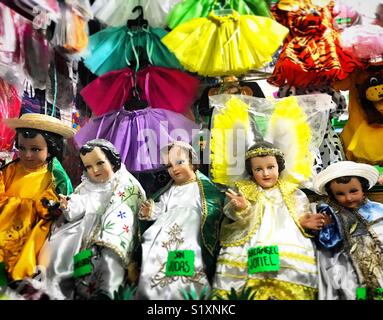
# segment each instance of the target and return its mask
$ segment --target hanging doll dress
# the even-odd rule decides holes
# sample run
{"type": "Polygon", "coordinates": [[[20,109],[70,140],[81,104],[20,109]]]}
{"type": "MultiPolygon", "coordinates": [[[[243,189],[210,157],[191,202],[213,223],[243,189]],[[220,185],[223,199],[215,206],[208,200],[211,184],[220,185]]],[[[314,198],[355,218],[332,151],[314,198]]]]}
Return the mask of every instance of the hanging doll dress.
{"type": "Polygon", "coordinates": [[[211,76],[238,75],[246,73],[250,70],[259,68],[272,61],[272,57],[282,43],[283,39],[287,35],[288,30],[271,18],[258,16],[246,15],[241,16],[234,10],[232,14],[225,16],[218,16],[212,10],[206,18],[196,18],[179,25],[163,38],[162,42],[173,52],[180,62],[188,71],[195,72],[203,76],[211,76]]]}

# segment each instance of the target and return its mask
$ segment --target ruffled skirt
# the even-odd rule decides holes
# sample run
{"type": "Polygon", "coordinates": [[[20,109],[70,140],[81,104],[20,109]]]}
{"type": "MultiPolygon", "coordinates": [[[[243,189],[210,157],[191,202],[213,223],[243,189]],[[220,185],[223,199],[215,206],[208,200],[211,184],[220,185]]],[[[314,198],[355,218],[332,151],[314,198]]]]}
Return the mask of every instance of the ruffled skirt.
{"type": "Polygon", "coordinates": [[[161,38],[168,34],[165,30],[158,28],[144,28],[136,30],[132,30],[124,26],[120,27],[111,27],[103,30],[93,35],[89,39],[89,44],[88,48],[91,53],[85,57],[84,62],[88,69],[95,74],[100,75],[110,71],[122,69],[131,65],[132,63],[136,65],[138,70],[140,60],[147,59],[152,65],[182,69],[175,56],[161,43],[161,38]]]}
{"type": "MultiPolygon", "coordinates": [[[[140,99],[147,101],[149,105],[181,113],[186,113],[197,98],[199,83],[198,79],[178,70],[152,66],[149,66],[136,73],[137,86],[140,93],[140,99]]],[[[119,109],[131,98],[134,87],[134,72],[129,68],[109,72],[101,76],[85,87],[80,93],[93,112],[97,115],[101,115],[111,111],[119,109]]]]}
{"type": "MultiPolygon", "coordinates": [[[[172,30],[179,25],[188,21],[195,18],[207,17],[210,12],[215,9],[217,1],[215,0],[201,0],[197,1],[193,0],[184,0],[175,5],[171,11],[168,17],[168,25],[172,30]]],[[[232,0],[226,1],[230,6],[230,8],[237,11],[241,15],[255,15],[260,16],[271,17],[271,14],[265,0],[232,0]]]]}
{"type": "Polygon", "coordinates": [[[157,109],[147,108],[142,110],[132,111],[121,110],[116,112],[112,112],[92,119],[75,135],[75,143],[80,147],[91,139],[100,138],[108,140],[114,144],[120,153],[122,161],[126,166],[129,171],[139,171],[156,169],[161,166],[160,156],[160,148],[174,140],[181,140],[190,143],[195,135],[199,133],[199,126],[182,115],[174,112],[162,109],[157,109]]]}
{"type": "Polygon", "coordinates": [[[163,38],[162,41],[176,56],[185,69],[203,76],[211,76],[238,75],[246,73],[250,70],[259,68],[272,61],[272,57],[282,43],[283,39],[288,33],[288,29],[270,18],[250,15],[240,16],[235,10],[232,15],[224,16],[216,16],[212,11],[207,18],[196,18],[180,25],[163,38]]]}

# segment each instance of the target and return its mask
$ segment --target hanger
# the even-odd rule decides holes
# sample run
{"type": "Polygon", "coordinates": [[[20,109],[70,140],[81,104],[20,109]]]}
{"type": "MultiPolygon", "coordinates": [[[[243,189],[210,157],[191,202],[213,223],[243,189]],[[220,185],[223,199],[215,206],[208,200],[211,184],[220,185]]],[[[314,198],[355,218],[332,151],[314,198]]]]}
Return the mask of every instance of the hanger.
{"type": "Polygon", "coordinates": [[[141,109],[148,107],[148,105],[147,101],[143,100],[141,100],[140,95],[140,89],[137,87],[136,82],[136,73],[133,75],[134,79],[134,86],[132,89],[132,95],[130,99],[124,104],[124,109],[129,111],[141,109]]]}
{"type": "Polygon", "coordinates": [[[137,11],[140,11],[139,16],[135,19],[129,19],[127,22],[127,26],[129,29],[136,28],[141,28],[146,27],[148,26],[148,22],[145,18],[144,20],[143,9],[144,8],[140,5],[139,5],[135,7],[134,8],[132,11],[133,13],[137,11]]]}
{"type": "Polygon", "coordinates": [[[253,96],[253,91],[250,87],[246,86],[241,86],[240,83],[239,79],[235,76],[225,76],[222,81],[218,87],[214,87],[209,90],[208,93],[209,96],[221,94],[240,94],[249,96],[253,96]]]}
{"type": "Polygon", "coordinates": [[[147,55],[147,51],[145,50],[141,47],[136,47],[137,57],[137,58],[132,61],[131,62],[131,69],[135,70],[136,72],[140,69],[142,69],[149,65],[151,65],[150,61],[147,55]]]}
{"type": "Polygon", "coordinates": [[[245,82],[248,81],[262,80],[265,79],[269,78],[272,74],[272,73],[264,71],[258,70],[252,70],[242,79],[241,80],[245,82]]]}
{"type": "Polygon", "coordinates": [[[134,110],[145,109],[147,106],[148,108],[148,103],[145,101],[140,99],[139,95],[139,91],[138,89],[134,89],[132,93],[132,97],[124,104],[124,109],[130,111],[134,110]]]}

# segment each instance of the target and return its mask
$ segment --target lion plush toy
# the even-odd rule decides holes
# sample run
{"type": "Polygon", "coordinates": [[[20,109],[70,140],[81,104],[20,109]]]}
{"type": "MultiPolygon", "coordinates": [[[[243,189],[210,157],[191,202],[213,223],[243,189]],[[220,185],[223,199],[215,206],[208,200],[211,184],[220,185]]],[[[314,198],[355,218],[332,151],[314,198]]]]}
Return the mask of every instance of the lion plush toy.
{"type": "Polygon", "coordinates": [[[342,90],[349,90],[349,118],[341,134],[341,137],[347,160],[383,165],[383,148],[382,144],[383,138],[383,63],[371,65],[363,71],[359,70],[353,73],[346,79],[334,84],[334,88],[342,90]]]}

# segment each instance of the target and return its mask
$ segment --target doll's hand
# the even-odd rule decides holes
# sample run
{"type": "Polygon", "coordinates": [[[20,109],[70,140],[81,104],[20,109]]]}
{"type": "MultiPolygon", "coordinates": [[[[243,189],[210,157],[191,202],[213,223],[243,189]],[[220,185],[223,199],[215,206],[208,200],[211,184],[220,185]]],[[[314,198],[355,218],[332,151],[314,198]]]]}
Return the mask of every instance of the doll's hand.
{"type": "Polygon", "coordinates": [[[68,208],[68,202],[70,199],[70,197],[60,194],[59,196],[60,204],[60,209],[65,210],[68,208]]]}
{"type": "Polygon", "coordinates": [[[145,200],[141,205],[139,212],[139,217],[143,219],[145,219],[150,218],[151,214],[152,204],[150,200],[145,200]]]}
{"type": "Polygon", "coordinates": [[[326,214],[323,214],[324,218],[324,226],[328,226],[327,225],[332,223],[333,221],[331,216],[326,214]]]}
{"type": "Polygon", "coordinates": [[[377,184],[382,185],[383,183],[383,175],[380,175],[378,179],[377,184]]]}
{"type": "Polygon", "coordinates": [[[230,200],[229,204],[230,202],[234,207],[236,212],[237,211],[242,211],[246,209],[248,205],[248,203],[246,199],[240,192],[238,193],[237,193],[230,189],[228,189],[228,190],[225,194],[230,200]]]}
{"type": "Polygon", "coordinates": [[[326,225],[330,223],[331,223],[331,217],[325,214],[321,213],[314,214],[310,213],[306,213],[308,214],[305,214],[299,218],[299,221],[301,225],[304,229],[314,230],[315,231],[320,230],[326,225]]]}

